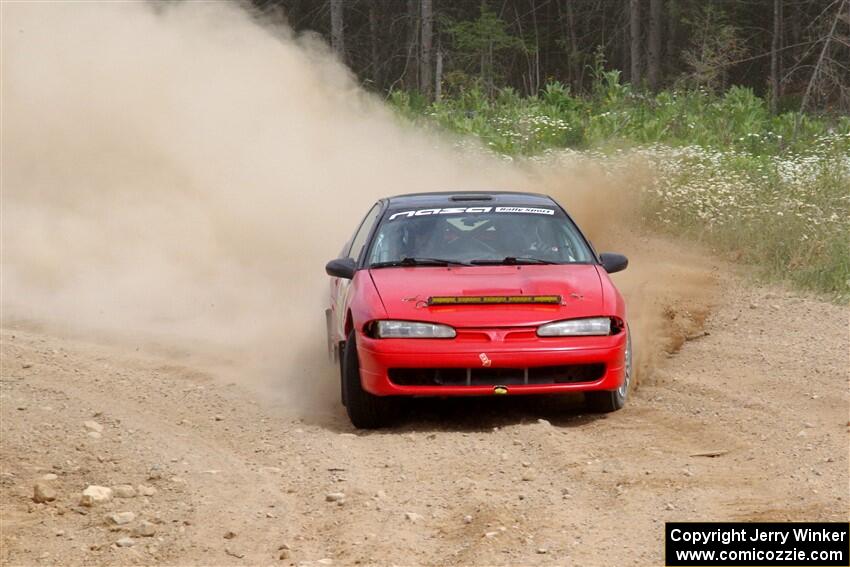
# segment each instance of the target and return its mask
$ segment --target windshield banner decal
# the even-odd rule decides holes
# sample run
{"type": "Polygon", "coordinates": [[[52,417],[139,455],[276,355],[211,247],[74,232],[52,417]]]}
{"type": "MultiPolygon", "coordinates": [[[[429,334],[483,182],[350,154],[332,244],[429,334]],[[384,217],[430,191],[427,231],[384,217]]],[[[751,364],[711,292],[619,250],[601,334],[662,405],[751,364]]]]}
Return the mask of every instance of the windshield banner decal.
{"type": "Polygon", "coordinates": [[[392,214],[389,218],[390,221],[400,218],[408,218],[422,216],[436,215],[459,214],[490,213],[490,212],[501,213],[535,214],[542,215],[554,215],[556,210],[547,208],[529,207],[503,206],[498,207],[480,206],[475,207],[434,208],[404,211],[392,214]]]}

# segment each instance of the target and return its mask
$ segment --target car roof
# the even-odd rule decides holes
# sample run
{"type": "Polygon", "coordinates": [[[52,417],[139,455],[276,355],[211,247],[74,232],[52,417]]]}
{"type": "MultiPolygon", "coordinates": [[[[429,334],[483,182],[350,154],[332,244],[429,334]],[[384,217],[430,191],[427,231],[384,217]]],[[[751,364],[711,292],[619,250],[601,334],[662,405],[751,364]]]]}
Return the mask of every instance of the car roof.
{"type": "Polygon", "coordinates": [[[444,192],[427,192],[397,195],[387,198],[389,207],[450,207],[492,205],[496,206],[507,205],[555,205],[554,200],[550,197],[542,194],[505,191],[448,191],[444,192]]]}

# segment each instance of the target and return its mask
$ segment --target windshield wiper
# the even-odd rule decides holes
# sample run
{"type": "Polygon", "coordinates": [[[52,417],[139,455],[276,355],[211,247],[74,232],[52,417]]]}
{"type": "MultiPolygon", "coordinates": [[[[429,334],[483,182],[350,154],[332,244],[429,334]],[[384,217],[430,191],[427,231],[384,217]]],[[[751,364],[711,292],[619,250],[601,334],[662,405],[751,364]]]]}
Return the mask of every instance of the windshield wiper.
{"type": "Polygon", "coordinates": [[[374,263],[369,266],[371,268],[398,267],[399,266],[446,266],[453,265],[468,266],[468,263],[456,260],[436,258],[412,257],[405,257],[400,260],[387,261],[374,263]]]}
{"type": "Polygon", "coordinates": [[[501,259],[483,259],[471,260],[469,264],[478,265],[511,265],[534,264],[557,264],[557,262],[531,257],[516,257],[508,256],[501,259]]]}

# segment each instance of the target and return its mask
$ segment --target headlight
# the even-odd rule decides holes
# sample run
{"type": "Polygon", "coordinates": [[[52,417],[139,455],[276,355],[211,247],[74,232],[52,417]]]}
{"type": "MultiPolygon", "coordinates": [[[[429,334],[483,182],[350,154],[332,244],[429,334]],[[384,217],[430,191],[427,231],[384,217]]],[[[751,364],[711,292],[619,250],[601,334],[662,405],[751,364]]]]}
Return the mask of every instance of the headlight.
{"type": "Polygon", "coordinates": [[[382,320],[377,322],[374,328],[375,336],[379,338],[454,338],[456,334],[455,330],[451,327],[445,325],[405,321],[382,320]]]}
{"type": "Polygon", "coordinates": [[[537,335],[543,337],[572,336],[592,336],[607,335],[611,334],[611,319],[607,317],[596,317],[558,321],[540,326],[537,330],[537,335]]]}

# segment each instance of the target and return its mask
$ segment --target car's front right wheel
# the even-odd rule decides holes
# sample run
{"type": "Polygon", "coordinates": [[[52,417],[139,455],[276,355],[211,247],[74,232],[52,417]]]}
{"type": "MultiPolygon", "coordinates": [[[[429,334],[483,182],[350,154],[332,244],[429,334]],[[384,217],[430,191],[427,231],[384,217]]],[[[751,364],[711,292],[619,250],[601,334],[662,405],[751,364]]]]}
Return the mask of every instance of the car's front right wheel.
{"type": "Polygon", "coordinates": [[[355,331],[352,330],[349,334],[344,348],[342,370],[342,388],[345,405],[349,418],[355,427],[363,429],[374,429],[388,426],[394,421],[398,414],[398,400],[390,397],[375,396],[362,388],[356,342],[355,331]]]}
{"type": "Polygon", "coordinates": [[[624,355],[624,372],[623,381],[620,387],[614,390],[591,391],[585,393],[585,397],[588,408],[592,411],[599,413],[609,413],[623,408],[625,404],[633,372],[633,365],[632,344],[630,331],[627,330],[627,336],[626,349],[624,355]]]}

